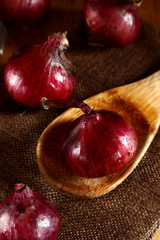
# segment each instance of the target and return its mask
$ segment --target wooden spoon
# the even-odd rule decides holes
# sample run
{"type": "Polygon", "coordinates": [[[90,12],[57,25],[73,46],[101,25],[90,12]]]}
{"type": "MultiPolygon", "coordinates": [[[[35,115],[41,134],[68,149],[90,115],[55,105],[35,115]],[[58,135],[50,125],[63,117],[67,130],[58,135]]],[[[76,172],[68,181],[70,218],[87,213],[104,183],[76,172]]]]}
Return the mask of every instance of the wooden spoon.
{"type": "Polygon", "coordinates": [[[62,193],[72,196],[82,198],[95,198],[107,193],[114,189],[128,177],[138,164],[144,155],[158,130],[160,122],[160,70],[152,75],[144,79],[134,83],[112,89],[93,96],[83,101],[86,103],[92,108],[96,110],[105,109],[114,111],[125,117],[135,128],[138,138],[138,148],[135,158],[127,166],[120,171],[112,175],[104,177],[91,179],[83,178],[76,176],[69,172],[61,158],[60,147],[60,139],[67,125],[76,118],[80,116],[82,113],[81,109],[73,108],[69,109],[62,114],[49,124],[42,134],[38,142],[37,151],[37,156],[39,168],[43,176],[52,187],[62,193]]]}

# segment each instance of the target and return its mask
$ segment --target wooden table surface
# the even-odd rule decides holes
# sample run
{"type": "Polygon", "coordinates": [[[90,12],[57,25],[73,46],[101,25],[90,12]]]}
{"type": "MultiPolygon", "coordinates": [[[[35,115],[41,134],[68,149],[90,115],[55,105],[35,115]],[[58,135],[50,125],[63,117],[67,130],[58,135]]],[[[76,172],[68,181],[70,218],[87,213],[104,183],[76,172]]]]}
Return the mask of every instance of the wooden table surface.
{"type": "MultiPolygon", "coordinates": [[[[51,28],[50,31],[65,31],[66,29],[70,29],[74,27],[80,20],[82,16],[82,14],[83,4],[84,0],[52,0],[51,5],[52,3],[53,15],[53,19],[52,24],[53,23],[51,28]],[[63,21],[59,21],[61,17],[63,17],[63,21]]],[[[144,0],[140,8],[139,6],[139,11],[141,18],[158,26],[160,26],[160,0],[144,0]]],[[[13,30],[11,28],[9,34],[8,39],[9,39],[5,47],[5,54],[2,60],[2,63],[6,64],[5,63],[10,55],[19,47],[24,39],[23,35],[17,39],[12,39],[13,30]]],[[[37,41],[37,37],[39,39],[41,32],[37,30],[36,29],[35,34],[33,33],[34,36],[28,34],[28,39],[26,36],[26,41],[30,41],[31,42],[37,41]]],[[[154,240],[160,240],[160,231],[159,229],[153,239],[154,240]]],[[[31,30],[30,32],[35,32],[31,30]]],[[[45,29],[44,31],[43,35],[44,33],[45,35],[45,29]]]]}

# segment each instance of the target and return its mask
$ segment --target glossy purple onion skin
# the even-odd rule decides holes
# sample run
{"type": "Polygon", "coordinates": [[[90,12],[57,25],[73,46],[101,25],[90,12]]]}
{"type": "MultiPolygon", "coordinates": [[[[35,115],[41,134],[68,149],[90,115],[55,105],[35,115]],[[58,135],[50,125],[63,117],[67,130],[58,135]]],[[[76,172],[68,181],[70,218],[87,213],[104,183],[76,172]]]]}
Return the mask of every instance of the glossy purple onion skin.
{"type": "Polygon", "coordinates": [[[58,35],[52,35],[45,43],[37,45],[32,46],[18,51],[14,56],[10,58],[5,67],[4,74],[4,80],[6,88],[10,96],[17,102],[26,106],[33,107],[41,107],[41,101],[42,97],[53,99],[65,99],[69,98],[72,94],[75,88],[76,84],[76,76],[74,67],[60,48],[63,37],[58,35]]]}
{"type": "Polygon", "coordinates": [[[105,176],[112,174],[117,172],[126,166],[133,158],[136,152],[137,148],[137,138],[136,133],[133,127],[124,119],[120,116],[115,113],[107,111],[103,111],[95,112],[92,111],[90,115],[83,115],[74,121],[70,127],[66,132],[65,136],[62,140],[62,155],[65,161],[71,172],[81,177],[89,178],[93,178],[105,176]]]}
{"type": "Polygon", "coordinates": [[[38,0],[34,1],[32,0],[0,0],[0,18],[2,21],[9,22],[22,22],[28,24],[30,24],[36,22],[42,18],[47,12],[49,8],[50,4],[50,0],[38,0]]]}
{"type": "Polygon", "coordinates": [[[84,6],[84,15],[86,27],[86,31],[89,39],[92,43],[103,45],[110,47],[123,47],[130,44],[135,41],[138,36],[140,32],[141,27],[141,23],[139,17],[137,7],[132,3],[130,3],[126,0],[86,0],[84,6]]]}
{"type": "Polygon", "coordinates": [[[0,239],[3,240],[55,240],[58,234],[59,230],[59,216],[57,211],[54,205],[48,200],[42,196],[37,193],[33,192],[29,187],[24,184],[17,184],[14,193],[4,200],[0,205],[0,239]]]}

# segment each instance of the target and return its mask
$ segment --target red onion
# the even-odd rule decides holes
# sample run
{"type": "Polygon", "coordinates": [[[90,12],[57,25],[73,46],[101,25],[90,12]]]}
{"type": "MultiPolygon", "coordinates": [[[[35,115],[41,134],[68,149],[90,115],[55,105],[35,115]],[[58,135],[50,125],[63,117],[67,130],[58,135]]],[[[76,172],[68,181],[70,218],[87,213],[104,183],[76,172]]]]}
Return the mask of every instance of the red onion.
{"type": "Polygon", "coordinates": [[[57,107],[79,107],[85,113],[72,122],[62,137],[62,155],[66,164],[73,173],[79,176],[89,178],[93,178],[110,175],[120,170],[126,166],[133,158],[136,152],[137,148],[137,138],[136,133],[133,127],[129,122],[116,113],[104,110],[96,111],[88,107],[85,103],[74,100],[66,100],[68,101],[60,100],[53,100],[42,99],[43,104],[44,108],[57,107]]]}
{"type": "Polygon", "coordinates": [[[141,25],[137,9],[135,5],[135,0],[128,0],[85,0],[84,9],[84,15],[87,34],[90,41],[97,44],[112,47],[120,47],[125,46],[132,43],[138,36],[140,31],[141,25]]]}
{"type": "MultiPolygon", "coordinates": [[[[2,22],[0,20],[0,65],[1,63],[1,57],[3,54],[4,47],[7,35],[7,32],[2,22]]],[[[4,78],[0,79],[0,105],[4,103],[8,98],[8,94],[5,88],[3,79],[4,78]]]]}
{"type": "Polygon", "coordinates": [[[48,200],[42,196],[37,193],[33,192],[27,185],[20,183],[15,186],[13,194],[6,198],[0,205],[0,239],[3,240],[53,240],[57,237],[59,230],[59,216],[57,211],[54,205],[48,200]]]}
{"type": "Polygon", "coordinates": [[[6,22],[11,22],[20,21],[28,24],[33,23],[37,21],[44,16],[49,8],[50,4],[50,0],[0,0],[0,19],[6,22]]]}
{"type": "Polygon", "coordinates": [[[69,45],[66,35],[55,34],[50,37],[45,43],[37,45],[32,46],[18,51],[8,62],[5,67],[4,74],[4,79],[6,88],[10,96],[17,102],[25,105],[31,107],[41,107],[41,98],[44,96],[48,98],[59,99],[65,99],[70,97],[75,88],[76,82],[76,76],[74,68],[72,64],[68,59],[64,53],[64,51],[69,45]]]}

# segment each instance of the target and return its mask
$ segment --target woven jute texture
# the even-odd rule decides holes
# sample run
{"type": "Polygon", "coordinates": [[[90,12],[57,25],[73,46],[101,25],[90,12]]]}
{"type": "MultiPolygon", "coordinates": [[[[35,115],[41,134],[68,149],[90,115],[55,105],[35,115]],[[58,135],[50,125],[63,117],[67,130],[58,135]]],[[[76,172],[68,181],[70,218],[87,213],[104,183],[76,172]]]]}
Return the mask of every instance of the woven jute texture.
{"type": "MultiPolygon", "coordinates": [[[[147,240],[151,238],[159,225],[160,219],[160,134],[159,131],[142,160],[132,174],[120,185],[116,189],[101,197],[94,199],[83,200],[65,196],[51,188],[42,176],[37,165],[36,152],[36,148],[39,137],[48,124],[60,114],[63,110],[52,110],[46,111],[42,109],[31,109],[19,105],[10,98],[0,107],[0,202],[12,193],[15,183],[21,182],[25,183],[35,191],[43,195],[54,203],[59,212],[61,223],[60,231],[58,237],[59,240],[147,240]]],[[[88,46],[83,38],[78,42],[79,36],[70,34],[70,47],[68,53],[69,57],[75,66],[78,75],[77,86],[72,98],[84,99],[102,91],[139,80],[151,74],[160,68],[160,29],[143,22],[141,34],[133,44],[123,48],[105,48],[88,46]]]]}

